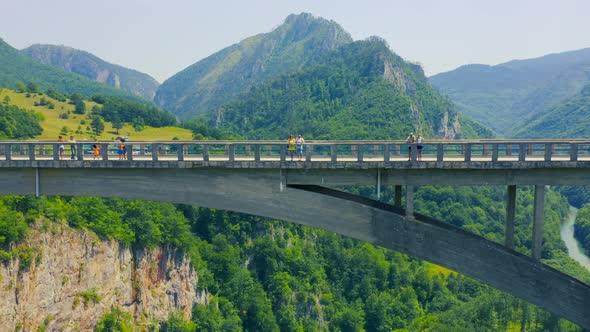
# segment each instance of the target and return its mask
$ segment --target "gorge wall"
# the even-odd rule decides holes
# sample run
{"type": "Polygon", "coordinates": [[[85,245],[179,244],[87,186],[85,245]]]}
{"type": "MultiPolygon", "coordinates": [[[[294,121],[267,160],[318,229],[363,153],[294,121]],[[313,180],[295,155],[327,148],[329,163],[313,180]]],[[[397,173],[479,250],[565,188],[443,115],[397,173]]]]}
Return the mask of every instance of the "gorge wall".
{"type": "Polygon", "coordinates": [[[19,328],[23,331],[36,331],[41,324],[45,324],[49,330],[70,331],[91,331],[103,314],[117,307],[132,314],[138,324],[167,319],[171,310],[180,310],[188,320],[194,303],[207,303],[209,299],[207,292],[197,292],[198,276],[186,257],[175,249],[161,248],[134,251],[123,247],[116,241],[102,241],[92,232],[75,230],[67,226],[52,223],[46,226],[46,231],[41,231],[39,226],[33,228],[26,241],[17,247],[35,247],[36,257],[28,268],[19,268],[19,258],[0,264],[0,331],[14,331],[19,328]]]}

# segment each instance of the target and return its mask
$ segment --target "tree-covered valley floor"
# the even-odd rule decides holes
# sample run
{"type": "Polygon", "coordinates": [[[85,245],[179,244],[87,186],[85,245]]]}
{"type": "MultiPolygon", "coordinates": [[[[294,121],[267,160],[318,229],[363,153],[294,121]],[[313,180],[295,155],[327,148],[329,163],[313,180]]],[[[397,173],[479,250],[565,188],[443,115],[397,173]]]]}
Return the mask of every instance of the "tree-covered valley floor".
{"type": "MultiPolygon", "coordinates": [[[[210,305],[195,305],[191,322],[185,322],[181,315],[173,314],[159,325],[162,331],[386,331],[399,330],[422,331],[581,331],[576,325],[509,295],[447,269],[369,244],[325,231],[294,224],[231,212],[167,203],[84,197],[48,197],[11,196],[0,198],[0,260],[4,262],[18,256],[23,270],[35,259],[37,249],[14,246],[25,238],[31,223],[64,223],[72,227],[90,229],[104,239],[115,239],[134,249],[168,245],[176,246],[189,255],[199,275],[199,288],[206,289],[213,295],[210,305]]],[[[497,241],[503,241],[504,187],[421,187],[417,193],[416,210],[497,241]]],[[[590,274],[567,256],[565,247],[559,236],[559,223],[567,215],[568,205],[564,197],[550,190],[546,200],[546,225],[544,237],[543,261],[588,283],[590,274]]],[[[515,243],[517,250],[527,254],[530,250],[533,197],[530,188],[519,186],[515,243]]],[[[96,331],[110,331],[104,326],[138,327],[123,309],[115,308],[101,319],[96,331]]],[[[344,188],[361,195],[372,196],[374,188],[344,188]]],[[[391,201],[392,191],[384,190],[384,201],[391,201]]]]}

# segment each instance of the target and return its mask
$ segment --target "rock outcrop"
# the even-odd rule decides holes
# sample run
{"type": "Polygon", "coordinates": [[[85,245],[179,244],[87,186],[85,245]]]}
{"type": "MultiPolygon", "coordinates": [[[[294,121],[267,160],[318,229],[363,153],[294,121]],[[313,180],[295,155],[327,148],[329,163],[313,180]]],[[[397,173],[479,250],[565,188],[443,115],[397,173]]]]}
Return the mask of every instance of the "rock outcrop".
{"type": "Polygon", "coordinates": [[[150,76],[144,73],[107,62],[87,52],[64,46],[35,44],[21,51],[24,54],[44,64],[79,74],[86,77],[146,99],[152,100],[159,85],[157,81],[150,76]]]}
{"type": "Polygon", "coordinates": [[[175,249],[165,248],[133,251],[123,247],[116,241],[103,241],[90,231],[78,231],[62,225],[51,224],[51,231],[43,232],[35,228],[22,246],[37,248],[36,257],[28,268],[19,268],[18,257],[0,266],[0,331],[15,331],[18,327],[23,331],[35,331],[45,321],[49,330],[62,331],[91,331],[102,315],[116,307],[132,314],[137,322],[167,319],[171,310],[180,310],[189,319],[193,303],[208,303],[208,293],[197,291],[198,277],[187,257],[175,249]]]}

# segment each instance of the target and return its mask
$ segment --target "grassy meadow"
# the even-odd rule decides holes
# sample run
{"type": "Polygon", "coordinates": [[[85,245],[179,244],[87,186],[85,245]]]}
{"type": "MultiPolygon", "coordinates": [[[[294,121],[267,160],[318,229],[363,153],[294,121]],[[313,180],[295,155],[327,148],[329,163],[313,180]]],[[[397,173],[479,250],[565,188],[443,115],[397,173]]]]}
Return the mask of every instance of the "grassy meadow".
{"type": "MultiPolygon", "coordinates": [[[[10,100],[8,104],[17,106],[24,109],[32,110],[43,115],[44,120],[40,123],[44,130],[42,134],[34,138],[37,140],[57,140],[59,135],[65,135],[66,140],[70,135],[74,135],[78,141],[89,140],[94,138],[90,125],[91,120],[89,114],[92,107],[98,105],[93,102],[85,101],[86,107],[86,114],[80,115],[74,113],[75,106],[67,102],[61,102],[49,97],[44,94],[31,94],[28,98],[26,93],[21,93],[7,89],[0,89],[0,102],[4,102],[7,95],[10,100]],[[54,109],[50,109],[47,105],[43,106],[34,106],[40,102],[42,97],[56,105],[54,109]],[[60,114],[69,113],[67,119],[60,118],[60,114]],[[66,126],[69,132],[66,135],[62,130],[66,126]],[[78,129],[84,134],[75,133],[78,129]]],[[[105,121],[105,130],[96,138],[100,140],[110,140],[114,139],[118,136],[128,136],[130,140],[140,141],[141,140],[170,140],[176,137],[181,140],[188,140],[192,139],[192,134],[190,130],[176,127],[168,127],[154,128],[146,125],[143,130],[137,131],[129,124],[125,124],[119,131],[119,135],[113,127],[111,123],[105,121]]]]}

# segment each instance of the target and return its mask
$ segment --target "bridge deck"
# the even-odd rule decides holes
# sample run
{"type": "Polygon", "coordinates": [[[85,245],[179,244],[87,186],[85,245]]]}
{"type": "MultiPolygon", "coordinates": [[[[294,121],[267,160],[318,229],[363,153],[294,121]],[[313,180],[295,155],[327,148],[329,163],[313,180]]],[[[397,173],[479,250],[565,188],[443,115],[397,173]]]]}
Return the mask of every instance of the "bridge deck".
{"type": "MultiPolygon", "coordinates": [[[[544,156],[526,156],[524,160],[519,160],[518,156],[507,156],[505,157],[499,157],[494,161],[503,162],[534,161],[545,161],[544,156]]],[[[228,156],[210,156],[207,159],[202,156],[188,156],[184,155],[183,161],[229,161],[228,156]]],[[[237,162],[247,161],[281,162],[280,156],[272,157],[261,157],[257,160],[252,156],[240,157],[232,159],[237,162]]],[[[92,155],[84,155],[82,160],[87,161],[98,161],[102,160],[115,161],[120,161],[117,155],[109,154],[107,159],[94,159],[92,155]]],[[[372,163],[383,162],[383,156],[365,156],[363,158],[363,162],[372,163]]],[[[179,161],[178,155],[158,155],[158,161],[179,161]]],[[[442,161],[457,162],[461,162],[465,161],[464,156],[445,156],[442,161]]],[[[358,162],[357,156],[338,156],[338,162],[358,162]]],[[[330,162],[332,161],[330,156],[313,156],[313,162],[330,162]]],[[[469,161],[478,162],[491,162],[493,158],[489,157],[472,157],[469,161]]],[[[388,160],[392,162],[408,162],[407,156],[393,156],[388,160]]],[[[17,155],[13,155],[9,160],[20,161],[27,161],[31,160],[29,156],[17,155]]],[[[153,156],[134,156],[133,161],[153,161],[153,156]]],[[[552,156],[549,161],[570,161],[570,156],[552,156]]],[[[49,161],[56,160],[53,156],[41,155],[35,157],[35,160],[44,161],[49,161]]],[[[436,156],[423,156],[420,161],[427,162],[434,162],[439,161],[436,156]]],[[[590,155],[578,157],[578,161],[590,161],[590,155]]],[[[71,155],[69,154],[64,156],[61,160],[66,161],[70,160],[71,155]]],[[[298,161],[295,156],[293,162],[305,162],[306,160],[298,161]]],[[[0,160],[8,160],[4,157],[0,157],[0,160]]],[[[288,156],[285,161],[291,161],[288,156]]],[[[122,162],[128,161],[124,159],[122,162]]]]}
{"type": "MultiPolygon", "coordinates": [[[[358,162],[371,163],[416,161],[433,162],[547,162],[590,161],[590,141],[582,140],[494,140],[461,140],[457,141],[433,141],[421,144],[424,149],[418,149],[418,144],[409,144],[399,141],[315,141],[304,144],[300,157],[295,150],[291,159],[289,147],[282,141],[186,141],[126,142],[127,159],[141,161],[228,161],[233,162],[252,161],[271,162],[294,161],[327,163],[332,162],[358,162]]],[[[74,159],[87,161],[89,160],[116,161],[120,158],[117,151],[121,142],[78,142],[0,141],[0,161],[69,160],[74,159]],[[99,155],[93,156],[93,144],[100,147],[99,155]],[[60,146],[64,148],[60,159],[60,146]]]]}

